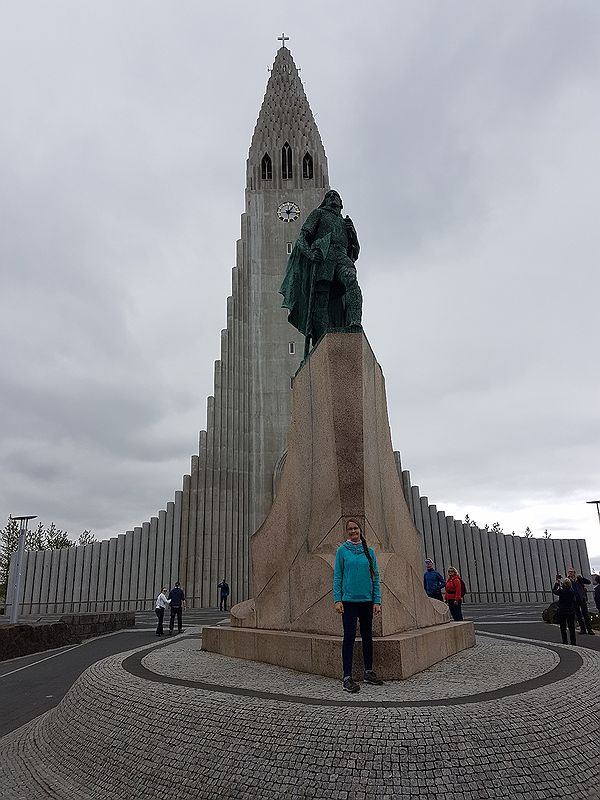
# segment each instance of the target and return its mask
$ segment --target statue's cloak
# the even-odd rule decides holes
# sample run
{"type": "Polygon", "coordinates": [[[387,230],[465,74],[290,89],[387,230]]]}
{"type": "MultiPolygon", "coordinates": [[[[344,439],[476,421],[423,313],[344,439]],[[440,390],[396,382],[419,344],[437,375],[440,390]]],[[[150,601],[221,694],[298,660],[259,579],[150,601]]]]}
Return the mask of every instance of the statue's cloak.
{"type": "MultiPolygon", "coordinates": [[[[288,321],[305,336],[309,336],[311,333],[308,315],[314,262],[306,256],[297,241],[288,260],[286,273],[279,291],[283,296],[282,307],[289,309],[288,321]]],[[[312,246],[313,250],[317,248],[322,251],[324,261],[327,257],[332,234],[328,233],[322,238],[314,242],[312,246]]]]}

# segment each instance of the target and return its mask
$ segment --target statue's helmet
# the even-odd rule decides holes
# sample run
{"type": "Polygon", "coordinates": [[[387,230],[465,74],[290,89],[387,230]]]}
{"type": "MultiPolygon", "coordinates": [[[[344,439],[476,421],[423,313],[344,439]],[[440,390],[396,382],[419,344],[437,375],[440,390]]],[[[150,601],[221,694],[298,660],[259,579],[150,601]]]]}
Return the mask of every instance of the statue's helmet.
{"type": "Polygon", "coordinates": [[[339,202],[340,208],[344,208],[340,194],[335,190],[329,190],[325,195],[323,200],[319,208],[325,208],[331,205],[331,200],[335,199],[339,202]]]}

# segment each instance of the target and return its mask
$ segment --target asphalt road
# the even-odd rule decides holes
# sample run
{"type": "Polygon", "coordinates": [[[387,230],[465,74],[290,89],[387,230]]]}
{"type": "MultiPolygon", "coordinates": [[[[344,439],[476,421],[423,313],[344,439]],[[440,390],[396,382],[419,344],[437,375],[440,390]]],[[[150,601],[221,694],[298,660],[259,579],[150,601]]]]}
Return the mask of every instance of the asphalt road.
{"type": "MultiPolygon", "coordinates": [[[[151,613],[136,615],[136,627],[88,640],[79,645],[69,646],[25,656],[0,663],[0,736],[4,735],[57,705],[70,687],[86,668],[97,661],[114,654],[157,642],[155,618],[151,613]]],[[[184,625],[213,624],[223,619],[225,615],[213,609],[184,613],[184,625]]]]}
{"type": "MultiPolygon", "coordinates": [[[[154,614],[136,614],[136,628],[88,640],[82,644],[34,654],[0,663],[0,737],[57,705],[78,676],[90,665],[113,654],[156,643],[154,614]]],[[[473,620],[477,631],[515,636],[557,643],[561,641],[558,627],[541,622],[541,613],[547,604],[471,605],[466,601],[463,610],[465,619],[473,620]]],[[[205,609],[184,613],[184,626],[212,624],[224,619],[224,613],[214,609],[205,609]]],[[[600,635],[576,637],[579,646],[600,650],[600,635]]]]}

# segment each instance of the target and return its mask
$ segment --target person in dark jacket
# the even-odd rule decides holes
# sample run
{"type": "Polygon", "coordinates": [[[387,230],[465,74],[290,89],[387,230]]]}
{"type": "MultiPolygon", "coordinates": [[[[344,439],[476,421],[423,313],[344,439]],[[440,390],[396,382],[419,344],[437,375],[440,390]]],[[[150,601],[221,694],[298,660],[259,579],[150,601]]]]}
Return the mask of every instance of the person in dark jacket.
{"type": "Polygon", "coordinates": [[[181,633],[182,629],[182,610],[185,599],[185,595],[178,581],[175,585],[169,592],[168,599],[170,602],[169,636],[173,634],[175,617],[177,617],[178,627],[178,633],[181,633]]]}
{"type": "Polygon", "coordinates": [[[567,644],[567,637],[566,630],[568,626],[571,645],[576,645],[575,624],[575,618],[576,600],[574,591],[570,579],[564,579],[561,584],[561,576],[557,574],[554,586],[551,592],[558,597],[558,615],[561,637],[563,644],[567,644]]]}
{"type": "Polygon", "coordinates": [[[374,550],[368,546],[361,529],[360,524],[355,518],[349,518],[346,524],[346,540],[336,551],[333,581],[333,598],[336,612],[342,615],[344,635],[342,647],[343,677],[343,690],[354,694],[360,690],[360,685],[352,679],[353,650],[358,620],[360,625],[364,665],[364,682],[373,685],[383,685],[382,681],[373,670],[373,649],[372,626],[373,614],[381,614],[381,599],[380,576],[374,550]]]}
{"type": "Polygon", "coordinates": [[[587,605],[587,594],[586,585],[590,585],[591,581],[577,574],[574,568],[568,568],[567,577],[571,582],[575,597],[575,612],[579,626],[579,631],[580,635],[593,635],[594,632],[591,626],[591,622],[587,605]]]}
{"type": "Polygon", "coordinates": [[[220,605],[219,607],[220,611],[227,611],[227,601],[230,591],[229,586],[224,577],[220,584],[219,583],[217,588],[220,590],[220,605]]]}
{"type": "Polygon", "coordinates": [[[594,597],[596,608],[600,613],[600,575],[595,575],[594,580],[594,597]]]}
{"type": "Polygon", "coordinates": [[[424,588],[426,593],[429,597],[443,601],[442,589],[443,589],[446,583],[443,576],[434,568],[434,562],[430,559],[425,559],[426,570],[423,577],[424,588]]]}

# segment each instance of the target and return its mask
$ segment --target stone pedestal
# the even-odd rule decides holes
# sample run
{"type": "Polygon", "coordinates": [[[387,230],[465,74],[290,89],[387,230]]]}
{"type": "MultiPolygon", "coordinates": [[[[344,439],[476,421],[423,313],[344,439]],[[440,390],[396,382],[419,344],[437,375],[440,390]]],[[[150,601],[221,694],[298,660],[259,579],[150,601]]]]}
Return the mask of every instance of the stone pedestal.
{"type": "Polygon", "coordinates": [[[230,628],[203,628],[203,649],[282,665],[303,671],[339,676],[341,620],[334,610],[332,592],[333,567],[337,547],[343,542],[346,518],[357,517],[361,522],[368,542],[376,552],[381,577],[382,613],[375,618],[375,668],[388,678],[403,678],[475,643],[472,623],[450,623],[446,604],[428,598],[423,589],[423,567],[418,534],[406,505],[395,464],[389,427],[383,374],[363,333],[331,333],[324,337],[294,379],[288,450],[277,495],[266,521],[251,538],[252,581],[254,598],[232,607],[230,628]]]}

